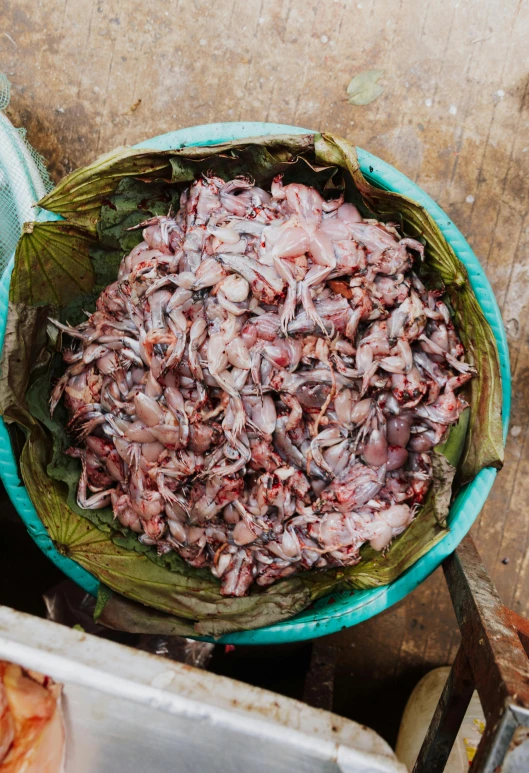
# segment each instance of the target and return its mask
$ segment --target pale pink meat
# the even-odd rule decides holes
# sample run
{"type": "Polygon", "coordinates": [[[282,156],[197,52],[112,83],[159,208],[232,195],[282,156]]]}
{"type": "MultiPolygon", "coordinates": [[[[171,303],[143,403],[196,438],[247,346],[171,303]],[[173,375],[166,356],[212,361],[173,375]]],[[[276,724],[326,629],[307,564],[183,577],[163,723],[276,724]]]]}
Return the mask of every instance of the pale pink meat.
{"type": "Polygon", "coordinates": [[[364,542],[381,551],[408,526],[432,483],[432,452],[468,404],[457,391],[476,371],[463,360],[464,351],[439,290],[428,291],[418,277],[424,246],[400,235],[394,225],[364,219],[359,210],[341,197],[328,201],[316,190],[298,183],[284,185],[279,175],[267,192],[244,177],[229,181],[203,176],[182,193],[179,213],[143,222],[143,240],[122,260],[117,279],[99,297],[94,315],[76,328],[52,321],[72,343],[64,353],[67,369],[54,388],[49,404],[53,412],[63,393],[74,445],[68,452],[82,464],[78,501],[86,509],[112,505],[117,527],[131,529],[143,543],[178,553],[194,567],[209,566],[225,595],[244,595],[254,582],[263,587],[299,571],[357,564],[364,542]]]}

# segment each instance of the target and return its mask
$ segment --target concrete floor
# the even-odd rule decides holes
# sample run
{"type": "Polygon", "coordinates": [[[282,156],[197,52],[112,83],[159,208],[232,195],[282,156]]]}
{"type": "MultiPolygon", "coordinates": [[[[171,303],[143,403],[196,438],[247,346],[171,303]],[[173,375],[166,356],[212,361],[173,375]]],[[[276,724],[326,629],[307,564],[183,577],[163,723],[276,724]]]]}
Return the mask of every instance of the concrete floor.
{"type": "MultiPolygon", "coordinates": [[[[11,121],[27,128],[29,140],[44,156],[54,180],[112,148],[178,128],[214,121],[252,120],[284,122],[341,134],[400,168],[440,203],[468,238],[490,278],[503,313],[510,344],[514,381],[512,422],[505,467],[472,534],[505,602],[522,614],[529,615],[529,475],[529,347],[529,252],[529,136],[527,42],[529,31],[529,5],[519,0],[363,0],[357,3],[350,0],[170,0],[141,3],[136,0],[3,0],[0,22],[0,65],[12,82],[11,121]],[[372,68],[384,70],[384,93],[369,106],[355,107],[347,103],[346,86],[353,75],[372,68]]],[[[391,741],[395,738],[400,710],[417,678],[432,667],[452,661],[459,637],[442,575],[438,572],[401,603],[374,619],[336,636],[338,663],[334,710],[380,729],[391,741]]]]}

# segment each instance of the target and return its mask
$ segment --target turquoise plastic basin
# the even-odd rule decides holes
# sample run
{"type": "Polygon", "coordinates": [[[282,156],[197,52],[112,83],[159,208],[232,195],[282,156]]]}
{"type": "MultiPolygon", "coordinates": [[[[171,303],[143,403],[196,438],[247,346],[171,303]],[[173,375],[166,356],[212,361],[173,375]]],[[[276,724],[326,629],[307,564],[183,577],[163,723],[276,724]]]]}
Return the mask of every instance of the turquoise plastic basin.
{"type": "MultiPolygon", "coordinates": [[[[350,627],[379,613],[399,601],[426,579],[457,546],[475,521],[494,482],[497,470],[487,467],[479,473],[473,481],[460,491],[451,507],[449,519],[450,530],[442,540],[390,585],[370,590],[335,593],[329,598],[318,601],[311,607],[290,620],[252,631],[239,632],[221,637],[220,642],[239,644],[276,644],[310,639],[350,627]]],[[[466,268],[474,291],[495,336],[499,352],[503,393],[503,431],[506,439],[510,412],[511,384],[508,348],[500,311],[491,287],[481,266],[464,237],[439,206],[423,191],[404,175],[388,164],[362,149],[358,149],[359,162],[363,173],[371,182],[383,188],[404,194],[418,202],[427,209],[466,268]]],[[[41,522],[25,488],[18,475],[15,459],[6,426],[0,422],[0,475],[11,499],[36,543],[61,570],[89,593],[97,594],[98,580],[78,564],[58,553],[41,522]]],[[[174,131],[140,143],[137,147],[164,149],[176,149],[192,145],[205,145],[254,136],[287,133],[310,133],[310,130],[280,124],[262,123],[217,123],[174,131]]],[[[9,285],[13,264],[12,260],[0,281],[0,347],[3,343],[7,314],[9,285]]],[[[53,214],[40,210],[39,219],[58,219],[53,214]]]]}

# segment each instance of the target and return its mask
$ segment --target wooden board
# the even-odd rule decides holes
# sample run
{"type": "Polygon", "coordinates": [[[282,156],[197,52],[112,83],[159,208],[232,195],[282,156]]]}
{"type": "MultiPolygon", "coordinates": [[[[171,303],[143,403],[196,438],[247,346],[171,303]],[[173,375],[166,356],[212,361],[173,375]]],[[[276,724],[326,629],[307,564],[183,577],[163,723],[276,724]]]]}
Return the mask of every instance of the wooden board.
{"type": "MultiPolygon", "coordinates": [[[[529,616],[529,443],[527,435],[529,412],[529,217],[529,110],[527,56],[529,5],[521,0],[322,0],[185,0],[147,3],[136,0],[3,0],[0,24],[0,65],[12,82],[11,120],[27,128],[29,140],[44,156],[54,180],[105,151],[170,130],[213,121],[251,120],[284,122],[339,133],[398,167],[438,200],[469,239],[493,284],[509,333],[514,379],[513,417],[505,465],[473,535],[504,602],[520,613],[529,616]],[[370,105],[355,108],[346,101],[346,86],[353,75],[372,68],[384,70],[384,93],[370,105]]],[[[457,648],[456,625],[442,575],[437,573],[395,608],[357,628],[336,636],[339,648],[336,709],[378,727],[385,699],[401,707],[416,679],[428,668],[451,661],[457,648]],[[366,698],[379,694],[381,700],[367,717],[366,698]]],[[[386,733],[395,737],[396,719],[386,733]]]]}

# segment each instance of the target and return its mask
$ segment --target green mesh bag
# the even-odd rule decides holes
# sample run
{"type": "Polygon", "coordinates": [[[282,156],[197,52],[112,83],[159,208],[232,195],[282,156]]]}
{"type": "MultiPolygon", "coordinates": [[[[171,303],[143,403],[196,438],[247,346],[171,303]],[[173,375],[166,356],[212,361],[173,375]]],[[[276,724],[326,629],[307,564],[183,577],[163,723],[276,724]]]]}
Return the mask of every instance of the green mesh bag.
{"type": "Polygon", "coordinates": [[[35,219],[34,203],[53,187],[42,158],[27,142],[25,129],[16,129],[4,113],[9,104],[10,94],[10,85],[6,76],[0,72],[0,276],[4,271],[12,257],[24,223],[35,219]]]}

